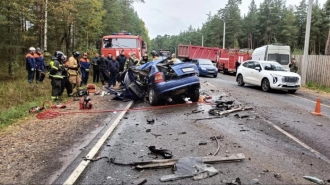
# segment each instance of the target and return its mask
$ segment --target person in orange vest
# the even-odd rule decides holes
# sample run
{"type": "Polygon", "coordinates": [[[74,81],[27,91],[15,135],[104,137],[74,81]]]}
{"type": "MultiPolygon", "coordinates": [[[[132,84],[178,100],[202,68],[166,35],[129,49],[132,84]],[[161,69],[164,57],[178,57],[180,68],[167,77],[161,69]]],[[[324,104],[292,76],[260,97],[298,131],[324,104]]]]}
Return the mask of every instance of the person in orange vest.
{"type": "Polygon", "coordinates": [[[45,62],[42,52],[41,54],[41,50],[42,49],[38,48],[37,47],[35,56],[36,68],[36,82],[42,83],[45,77],[45,62]]]}
{"type": "Polygon", "coordinates": [[[90,65],[90,60],[86,57],[88,57],[88,54],[86,53],[84,53],[82,58],[81,58],[79,62],[80,62],[80,67],[82,75],[82,81],[81,86],[87,85],[89,75],[90,65]]]}
{"type": "Polygon", "coordinates": [[[34,47],[30,47],[29,49],[29,53],[26,56],[26,69],[28,72],[28,81],[31,85],[33,83],[34,79],[36,65],[35,56],[35,49],[34,47]]]}

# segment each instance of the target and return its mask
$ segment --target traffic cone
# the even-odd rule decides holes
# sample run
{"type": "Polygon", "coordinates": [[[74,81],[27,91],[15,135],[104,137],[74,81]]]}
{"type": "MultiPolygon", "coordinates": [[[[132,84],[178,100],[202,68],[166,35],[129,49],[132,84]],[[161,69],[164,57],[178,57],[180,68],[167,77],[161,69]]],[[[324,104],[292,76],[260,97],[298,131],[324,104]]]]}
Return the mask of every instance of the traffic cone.
{"type": "Polygon", "coordinates": [[[321,109],[320,104],[321,106],[321,102],[320,98],[318,98],[316,104],[315,111],[311,113],[314,115],[318,116],[322,116],[324,114],[321,113],[321,109]]]}

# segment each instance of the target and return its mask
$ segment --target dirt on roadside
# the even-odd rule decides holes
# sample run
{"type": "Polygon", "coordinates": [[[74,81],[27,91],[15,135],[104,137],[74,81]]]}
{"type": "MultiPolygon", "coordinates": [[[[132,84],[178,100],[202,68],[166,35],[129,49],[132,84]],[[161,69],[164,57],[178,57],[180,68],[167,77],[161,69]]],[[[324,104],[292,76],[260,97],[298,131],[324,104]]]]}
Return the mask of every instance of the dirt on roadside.
{"type": "MultiPolygon", "coordinates": [[[[4,130],[0,130],[0,184],[45,184],[47,179],[51,174],[60,169],[62,165],[59,159],[63,156],[63,152],[69,150],[73,145],[81,140],[84,136],[103,124],[102,121],[107,117],[107,113],[97,114],[80,114],[67,114],[51,119],[42,120],[38,119],[34,116],[29,117],[10,126],[4,130]]],[[[92,100],[93,110],[103,110],[116,108],[118,101],[112,100],[114,96],[110,95],[100,96],[92,93],[89,95],[92,100]]],[[[52,109],[55,111],[79,111],[79,101],[74,101],[66,105],[68,106],[64,109],[52,109]]],[[[102,92],[99,87],[95,90],[102,92]]]]}

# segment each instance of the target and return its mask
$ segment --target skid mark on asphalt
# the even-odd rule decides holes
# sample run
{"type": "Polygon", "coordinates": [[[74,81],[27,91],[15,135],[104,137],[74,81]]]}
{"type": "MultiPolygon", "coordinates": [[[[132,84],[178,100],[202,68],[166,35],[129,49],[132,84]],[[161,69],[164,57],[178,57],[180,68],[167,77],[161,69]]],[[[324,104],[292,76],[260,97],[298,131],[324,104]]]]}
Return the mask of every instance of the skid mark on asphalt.
{"type": "MultiPolygon", "coordinates": [[[[310,100],[296,95],[288,94],[293,97],[294,97],[307,101],[311,102],[316,103],[316,101],[310,100]]],[[[330,105],[322,104],[321,102],[321,105],[325,107],[330,108],[330,105]]]]}
{"type": "MultiPolygon", "coordinates": [[[[291,139],[297,143],[311,152],[321,159],[329,164],[330,164],[330,159],[323,155],[306,144],[300,140],[284,130],[276,125],[265,118],[261,116],[256,113],[255,114],[257,115],[277,130],[291,139]]],[[[303,98],[301,99],[304,99],[312,102],[316,102],[314,101],[303,98]]],[[[291,95],[300,98],[299,96],[291,95]]],[[[326,105],[326,106],[330,107],[330,106],[326,105]]],[[[211,85],[208,81],[207,83],[209,83],[211,85]]]]}

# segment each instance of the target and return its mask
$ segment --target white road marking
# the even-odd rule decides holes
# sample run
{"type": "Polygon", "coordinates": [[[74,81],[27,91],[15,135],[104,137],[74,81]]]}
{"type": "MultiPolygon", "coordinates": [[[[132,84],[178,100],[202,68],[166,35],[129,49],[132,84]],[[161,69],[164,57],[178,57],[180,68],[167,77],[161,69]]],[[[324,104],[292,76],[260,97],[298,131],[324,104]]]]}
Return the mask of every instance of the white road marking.
{"type": "Polygon", "coordinates": [[[208,82],[206,82],[206,83],[215,88],[217,88],[215,86],[208,82]]]}
{"type": "MultiPolygon", "coordinates": [[[[99,150],[107,139],[111,134],[119,123],[122,118],[133,103],[132,101],[126,106],[125,110],[120,113],[120,114],[113,123],[99,140],[96,144],[87,155],[86,157],[89,158],[94,158],[94,157],[99,150]]],[[[84,170],[86,168],[90,161],[82,161],[65,182],[64,184],[66,185],[69,184],[71,185],[75,183],[75,182],[79,177],[84,170]]]]}
{"type": "MultiPolygon", "coordinates": [[[[290,94],[289,93],[290,96],[302,99],[303,100],[315,103],[317,102],[315,101],[304,98],[302,98],[302,97],[290,94]]],[[[323,104],[321,103],[322,106],[330,108],[330,106],[328,105],[323,104]]]]}
{"type": "MultiPolygon", "coordinates": [[[[316,155],[318,157],[326,162],[330,164],[330,159],[323,155],[306,144],[284,130],[273,123],[269,121],[264,118],[265,121],[279,131],[291,139],[305,148],[316,155]]],[[[260,115],[259,116],[260,118],[260,115]]]]}
{"type": "MultiPolygon", "coordinates": [[[[258,115],[259,117],[264,119],[264,121],[265,121],[283,134],[285,135],[300,145],[316,155],[318,157],[326,162],[330,164],[330,159],[320,153],[312,148],[289,133],[284,130],[273,123],[267,120],[259,115],[258,115]]],[[[304,98],[301,98],[312,102],[316,102],[315,101],[309,100],[304,98]]],[[[302,97],[297,96],[296,97],[300,98],[302,97]]],[[[207,83],[209,83],[211,85],[208,81],[207,83]]],[[[296,95],[291,95],[294,96],[296,95]]]]}

